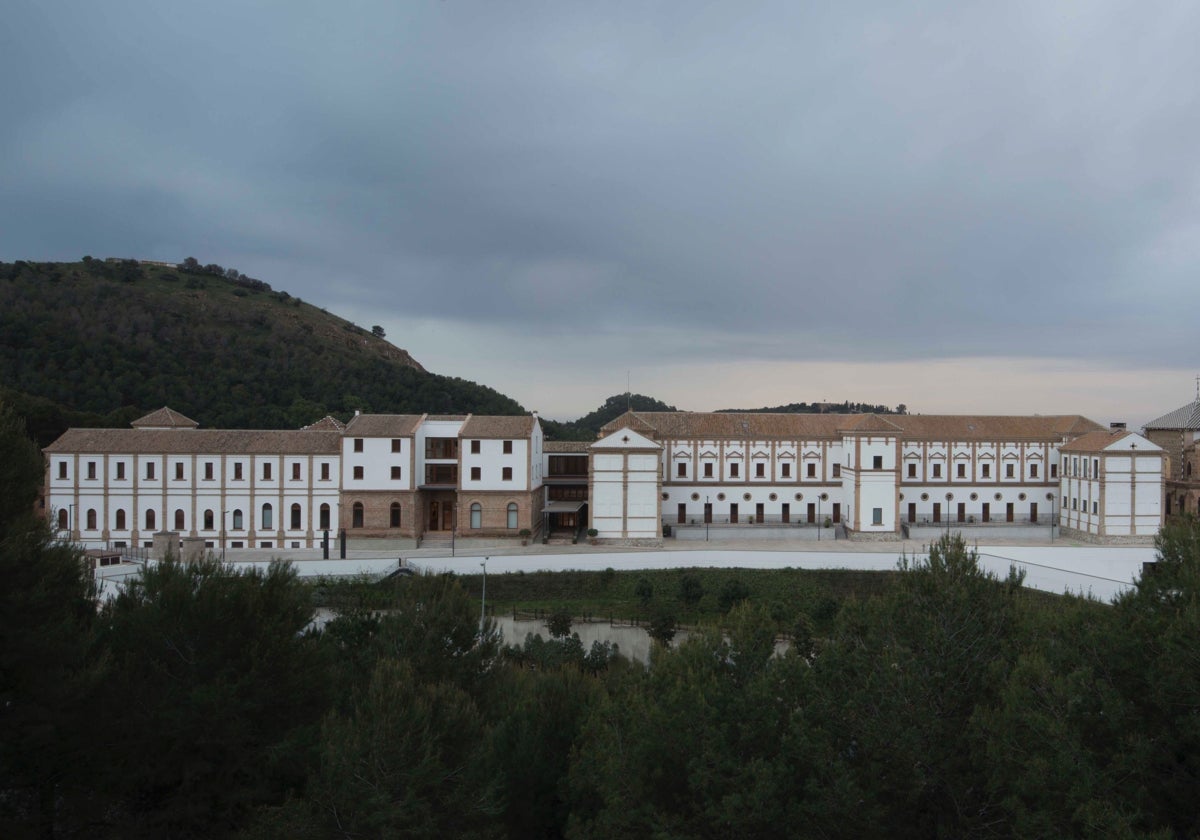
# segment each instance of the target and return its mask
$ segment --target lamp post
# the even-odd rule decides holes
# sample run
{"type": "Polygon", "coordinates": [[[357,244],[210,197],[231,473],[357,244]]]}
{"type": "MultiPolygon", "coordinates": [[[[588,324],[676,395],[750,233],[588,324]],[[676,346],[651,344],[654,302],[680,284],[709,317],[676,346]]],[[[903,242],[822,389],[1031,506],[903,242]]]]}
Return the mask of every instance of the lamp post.
{"type": "Polygon", "coordinates": [[[951,502],[953,498],[953,493],[947,492],[945,496],[946,500],[946,524],[947,526],[946,533],[948,539],[950,535],[951,507],[951,502]]]}
{"type": "Polygon", "coordinates": [[[1058,493],[1051,493],[1052,513],[1050,524],[1050,529],[1051,541],[1054,542],[1055,538],[1056,514],[1058,493]]]}
{"type": "Polygon", "coordinates": [[[481,614],[479,634],[482,641],[484,631],[484,627],[486,612],[486,563],[489,558],[486,556],[484,561],[480,563],[482,570],[481,614]]]}
{"type": "Polygon", "coordinates": [[[226,518],[228,511],[222,508],[221,514],[222,518],[221,535],[221,559],[223,564],[225,563],[226,555],[226,518]]]}
{"type": "Polygon", "coordinates": [[[69,502],[68,507],[69,512],[68,519],[68,540],[74,540],[74,531],[75,519],[74,514],[75,504],[69,502]]]}
{"type": "Polygon", "coordinates": [[[704,513],[706,536],[706,542],[709,541],[709,532],[711,516],[711,508],[710,497],[706,495],[705,500],[705,508],[704,513]]]}

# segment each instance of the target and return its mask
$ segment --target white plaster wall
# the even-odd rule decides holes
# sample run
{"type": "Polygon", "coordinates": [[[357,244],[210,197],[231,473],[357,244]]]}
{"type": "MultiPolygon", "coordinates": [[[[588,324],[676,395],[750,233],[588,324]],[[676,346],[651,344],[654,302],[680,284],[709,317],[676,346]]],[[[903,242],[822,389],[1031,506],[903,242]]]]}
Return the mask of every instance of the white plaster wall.
{"type": "Polygon", "coordinates": [[[529,440],[512,439],[512,454],[503,454],[503,440],[480,439],[480,453],[472,455],[470,440],[465,438],[462,442],[460,483],[464,490],[530,490],[529,461],[530,457],[529,440]],[[504,466],[512,469],[512,479],[507,481],[502,478],[504,466]],[[474,467],[480,468],[480,479],[473,481],[470,477],[474,467]]]}

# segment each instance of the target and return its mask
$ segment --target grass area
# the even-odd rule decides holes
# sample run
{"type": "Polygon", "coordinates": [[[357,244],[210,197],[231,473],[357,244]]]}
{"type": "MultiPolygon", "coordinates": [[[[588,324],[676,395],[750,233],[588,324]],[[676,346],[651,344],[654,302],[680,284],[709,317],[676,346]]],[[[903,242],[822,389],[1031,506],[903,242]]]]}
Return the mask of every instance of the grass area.
{"type": "MultiPolygon", "coordinates": [[[[499,615],[546,613],[562,609],[574,616],[641,621],[657,610],[670,610],[682,623],[691,624],[719,622],[732,595],[743,595],[752,603],[765,604],[782,629],[790,628],[800,614],[808,615],[816,632],[826,631],[843,603],[849,599],[865,599],[888,590],[895,583],[897,572],[782,569],[771,570],[685,568],[618,572],[610,569],[598,572],[575,571],[495,574],[487,576],[487,602],[489,612],[499,615]],[[700,598],[689,604],[681,595],[689,584],[700,598]]],[[[403,582],[376,583],[361,581],[324,581],[314,584],[314,598],[318,605],[339,609],[368,608],[381,610],[391,605],[393,588],[403,582]]],[[[460,576],[459,581],[470,596],[477,599],[482,595],[482,575],[460,576]]]]}

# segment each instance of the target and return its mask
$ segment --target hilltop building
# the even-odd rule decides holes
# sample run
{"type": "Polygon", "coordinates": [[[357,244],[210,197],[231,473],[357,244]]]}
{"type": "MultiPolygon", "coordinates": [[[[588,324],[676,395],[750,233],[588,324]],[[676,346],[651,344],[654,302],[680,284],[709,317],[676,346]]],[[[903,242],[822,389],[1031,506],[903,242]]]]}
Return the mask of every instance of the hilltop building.
{"type": "Polygon", "coordinates": [[[208,430],[166,407],[139,419],[128,429],[71,429],[47,448],[46,501],[61,532],[90,547],[150,546],[161,531],[213,548],[317,548],[327,531],[367,538],[515,537],[576,541],[590,526],[603,541],[655,545],[669,532],[753,525],[761,537],[888,539],[933,527],[995,527],[995,536],[1053,534],[1054,523],[1078,538],[1109,541],[1148,539],[1171,510],[1196,510],[1200,493],[1197,445],[1200,399],[1185,418],[1178,411],[1147,427],[1145,437],[1118,428],[1107,429],[1079,415],[1025,416],[888,415],[628,412],[606,425],[595,442],[545,442],[537,416],[357,415],[344,425],[330,417],[301,430],[208,430]],[[1180,478],[1171,478],[1171,461],[1178,458],[1180,478]]]}

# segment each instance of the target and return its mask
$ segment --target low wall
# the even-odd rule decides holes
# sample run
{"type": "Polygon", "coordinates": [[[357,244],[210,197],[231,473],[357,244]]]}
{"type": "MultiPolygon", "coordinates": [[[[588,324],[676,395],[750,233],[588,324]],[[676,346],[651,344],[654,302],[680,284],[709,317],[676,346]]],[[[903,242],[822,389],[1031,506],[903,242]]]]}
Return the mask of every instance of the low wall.
{"type": "MultiPolygon", "coordinates": [[[[803,541],[832,540],[836,538],[834,528],[819,529],[814,527],[764,525],[712,526],[707,529],[707,541],[712,542],[737,541],[803,541]]],[[[706,541],[706,528],[702,525],[683,525],[671,524],[673,538],[682,541],[706,541]]]]}
{"type": "MultiPolygon", "coordinates": [[[[1051,539],[1050,525],[990,524],[977,524],[950,522],[948,527],[951,534],[960,533],[967,542],[976,543],[986,543],[991,540],[1002,539],[1012,539],[1038,541],[1051,539]]],[[[947,523],[939,525],[909,525],[909,539],[934,542],[947,533],[947,523]]],[[[1054,537],[1059,536],[1059,529],[1055,528],[1054,537]]]]}

